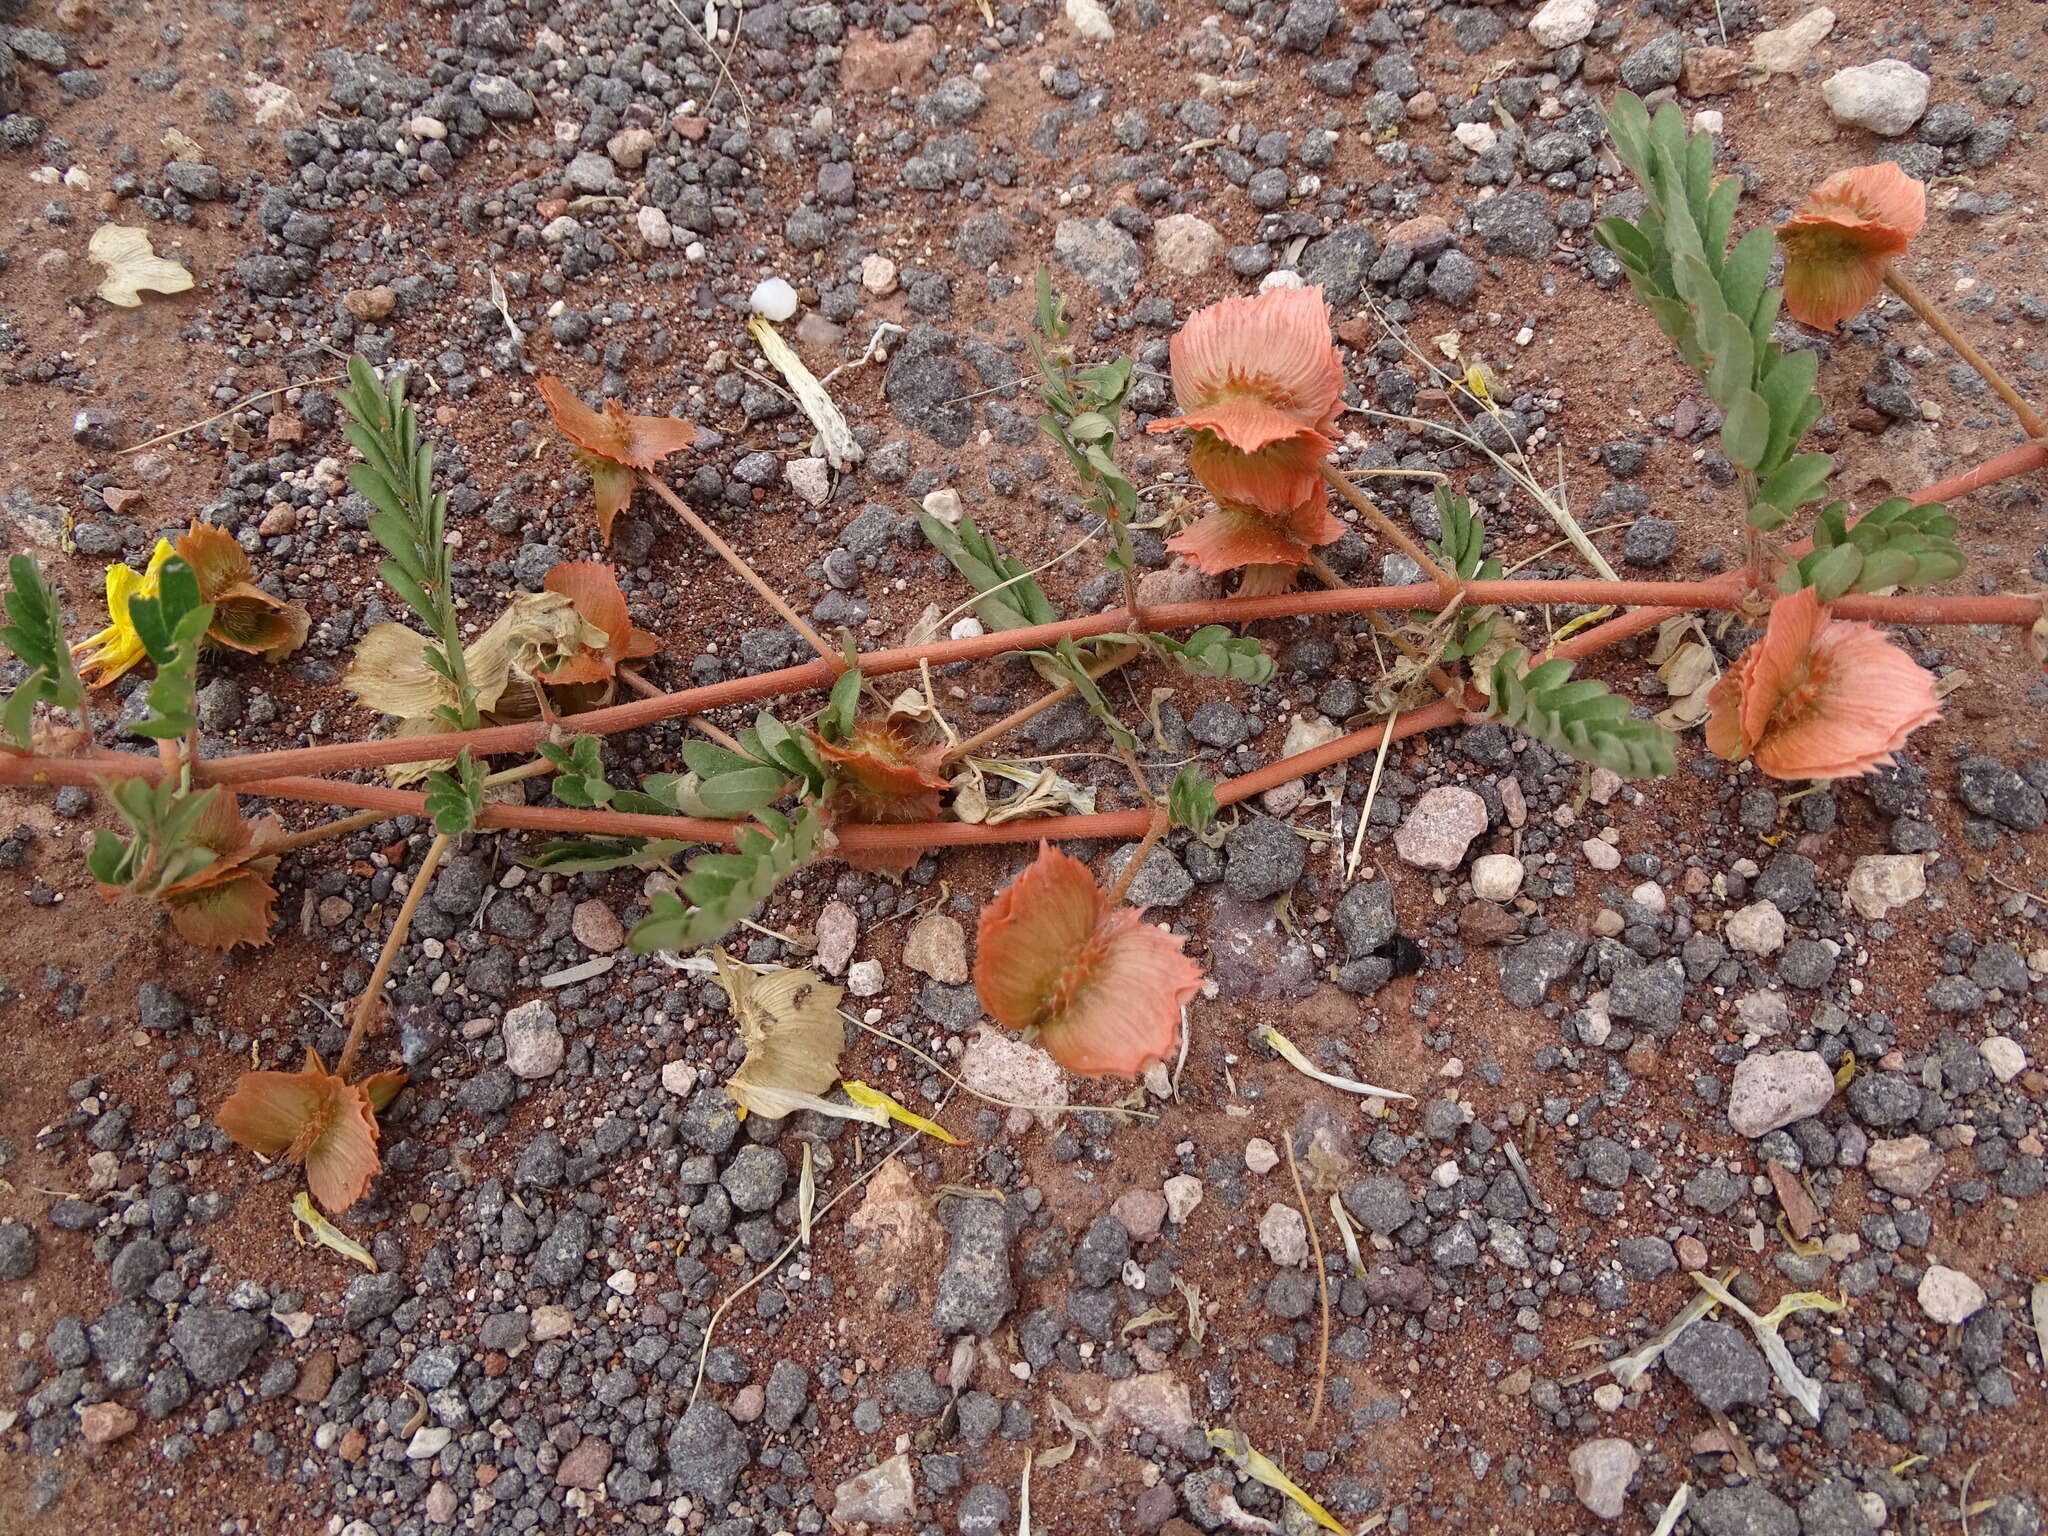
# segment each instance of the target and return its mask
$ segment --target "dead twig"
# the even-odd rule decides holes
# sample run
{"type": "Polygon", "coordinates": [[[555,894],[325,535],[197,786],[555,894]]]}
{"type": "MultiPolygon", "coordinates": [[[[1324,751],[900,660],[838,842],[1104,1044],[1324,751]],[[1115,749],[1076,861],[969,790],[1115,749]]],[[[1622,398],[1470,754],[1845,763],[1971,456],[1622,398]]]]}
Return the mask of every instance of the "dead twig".
{"type": "Polygon", "coordinates": [[[1308,1432],[1312,1435],[1318,1426],[1326,1392],[1330,1330],[1328,1283],[1318,1229],[1301,1180],[1291,1135],[1283,1133],[1280,1139],[1285,1150],[1295,1192],[1311,1241],[1315,1265],[1321,1316],[1320,1336],[1312,1411],[1308,1423],[1308,1432]]]}

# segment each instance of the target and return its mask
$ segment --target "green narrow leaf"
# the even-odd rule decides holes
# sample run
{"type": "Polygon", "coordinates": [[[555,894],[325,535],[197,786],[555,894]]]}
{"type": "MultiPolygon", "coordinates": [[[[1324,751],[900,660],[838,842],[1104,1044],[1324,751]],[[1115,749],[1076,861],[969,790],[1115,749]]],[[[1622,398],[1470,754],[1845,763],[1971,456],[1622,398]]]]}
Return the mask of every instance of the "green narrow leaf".
{"type": "Polygon", "coordinates": [[[827,706],[819,720],[819,732],[829,740],[836,741],[848,735],[853,729],[864,679],[857,670],[842,672],[832,688],[827,706]]]}

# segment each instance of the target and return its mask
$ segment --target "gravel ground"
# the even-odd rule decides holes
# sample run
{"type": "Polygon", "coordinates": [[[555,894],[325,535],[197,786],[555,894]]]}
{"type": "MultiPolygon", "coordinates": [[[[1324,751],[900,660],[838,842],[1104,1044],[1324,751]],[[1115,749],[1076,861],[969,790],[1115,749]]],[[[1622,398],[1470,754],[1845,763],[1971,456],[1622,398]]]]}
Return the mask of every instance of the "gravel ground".
{"type": "MultiPolygon", "coordinates": [[[[239,1070],[334,1050],[428,834],[403,817],[288,860],[275,946],[215,962],[91,891],[80,854],[104,809],[89,791],[8,798],[0,877],[22,919],[0,962],[18,1066],[0,1100],[0,1529],[418,1536],[427,1532],[1013,1532],[1027,1456],[1032,1518],[1050,1533],[1311,1528],[1211,1447],[1205,1429],[1238,1426],[1352,1530],[1648,1530],[1682,1486],[1703,1536],[2038,1533],[2048,1410],[2028,1288],[2048,1266],[2044,1101],[2044,692],[2007,636],[1948,630],[1903,639],[1954,691],[1896,770],[1795,796],[1683,745],[1677,778],[1639,791],[1485,724],[1396,748],[1366,811],[1368,762],[1268,793],[1213,846],[1176,833],[1134,888],[1210,968],[1184,1071],[1120,1100],[983,1028],[957,930],[1023,863],[1011,849],[924,857],[900,883],[826,864],[797,876],[736,942],[749,961],[806,963],[829,932],[866,1021],[847,1066],[968,1139],[959,1149],[812,1118],[738,1121],[719,1083],[740,1052],[722,992],[621,946],[647,902],[643,875],[535,876],[512,837],[466,838],[420,907],[382,1039],[414,1077],[385,1120],[385,1175],[345,1220],[380,1272],[292,1242],[289,1178],[233,1149],[209,1119],[239,1070]],[[1810,1413],[1725,1307],[1625,1386],[1600,1367],[1655,1337],[1696,1294],[1698,1269],[1759,1311],[1800,1290],[1847,1304],[1785,1321],[1791,1360],[1821,1394],[1810,1413]],[[1272,1023],[1328,1070],[1407,1090],[1414,1104],[1362,1101],[1295,1074],[1254,1033],[1272,1023]],[[803,1148],[832,1207],[795,1248],[803,1148]]],[[[2032,397],[2048,397],[2038,4],[1798,9],[1226,2],[1218,12],[853,4],[253,7],[0,0],[0,538],[44,554],[83,634],[99,624],[98,571],[198,513],[234,531],[266,584],[312,609],[312,640],[286,666],[210,665],[198,706],[209,752],[348,740],[373,724],[338,685],[352,645],[390,612],[330,391],[346,355],[407,368],[440,457],[471,612],[597,548],[586,483],[551,443],[533,372],[706,427],[670,480],[816,622],[883,645],[963,596],[910,514],[949,489],[1075,613],[1113,602],[1074,502],[1022,388],[1034,268],[1053,268],[1087,355],[1135,354],[1134,426],[1167,410],[1166,339],[1191,308],[1292,270],[1330,295],[1357,405],[1448,419],[1418,354],[1485,362],[1502,382],[1488,445],[1524,451],[1626,574],[1703,575],[1741,557],[1712,415],[1586,230],[1628,203],[1598,113],[1619,86],[1721,116],[1747,227],[1786,211],[1825,170],[1888,156],[1933,187],[1912,267],[2032,397]],[[862,462],[830,475],[742,329],[751,290],[773,276],[797,291],[791,337],[853,421],[862,462]],[[100,222],[138,226],[199,279],[193,292],[110,309],[84,247],[100,222]]],[[[1892,305],[1813,345],[1836,413],[1820,428],[1859,506],[2015,444],[1995,398],[1892,305]]],[[[1118,702],[1153,719],[1148,758],[1237,774],[1370,710],[1376,647],[1361,624],[1258,625],[1280,668],[1257,689],[1136,675],[1118,702]]],[[[608,550],[668,687],[799,661],[801,642],[643,497],[608,550]]],[[[1487,511],[1503,564],[1577,576],[1545,516],[1492,464],[1446,436],[1347,414],[1348,463],[1444,473],[1487,511]]],[[[1957,509],[1977,591],[2048,580],[2038,483],[2000,486],[1957,509]]],[[[1111,809],[1135,803],[1084,712],[1055,708],[1018,735],[1111,809]]],[[[940,674],[941,703],[969,731],[1033,696],[1035,676],[1000,662],[940,674]]],[[[676,764],[679,722],[608,742],[614,783],[676,764]]],[[[1183,462],[1133,429],[1120,458],[1163,508],[1183,462]]],[[[1148,601],[1210,591],[1139,534],[1148,601]]],[[[1353,534],[1331,551],[1347,577],[1406,579],[1406,564],[1353,534]]],[[[1663,688],[1638,646],[1602,671],[1653,709],[1663,688]]],[[[1427,481],[1385,479],[1384,504],[1434,534],[1427,481]]],[[[1708,626],[1724,658],[1754,632],[1708,626]]]]}

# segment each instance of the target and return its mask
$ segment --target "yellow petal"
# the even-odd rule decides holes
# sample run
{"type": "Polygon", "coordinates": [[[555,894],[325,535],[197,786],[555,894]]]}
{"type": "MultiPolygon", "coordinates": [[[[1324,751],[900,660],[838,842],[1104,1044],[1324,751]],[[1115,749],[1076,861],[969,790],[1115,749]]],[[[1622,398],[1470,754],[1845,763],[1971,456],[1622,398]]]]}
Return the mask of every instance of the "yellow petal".
{"type": "Polygon", "coordinates": [[[841,1083],[841,1088],[855,1104],[881,1110],[893,1120],[953,1145],[963,1145],[962,1141],[936,1122],[912,1112],[892,1097],[861,1082],[848,1080],[841,1083]]]}
{"type": "Polygon", "coordinates": [[[295,1221],[309,1231],[314,1242],[360,1264],[373,1273],[378,1271],[377,1263],[368,1250],[345,1235],[325,1216],[313,1206],[307,1193],[302,1190],[295,1195],[291,1209],[295,1221]]]}
{"type": "Polygon", "coordinates": [[[1209,1442],[1232,1460],[1246,1476],[1288,1497],[1321,1526],[1342,1536],[1348,1536],[1346,1529],[1322,1506],[1289,1478],[1271,1459],[1255,1448],[1240,1431],[1211,1429],[1208,1433],[1209,1442]]]}

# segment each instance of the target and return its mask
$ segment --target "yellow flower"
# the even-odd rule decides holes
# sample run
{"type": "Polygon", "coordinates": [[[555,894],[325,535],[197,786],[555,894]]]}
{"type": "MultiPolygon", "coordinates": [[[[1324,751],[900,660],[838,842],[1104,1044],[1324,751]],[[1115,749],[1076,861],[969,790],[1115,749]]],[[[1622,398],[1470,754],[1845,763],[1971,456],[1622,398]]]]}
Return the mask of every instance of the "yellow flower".
{"type": "Polygon", "coordinates": [[[74,646],[74,659],[85,681],[94,688],[105,687],[147,657],[146,650],[134,626],[130,612],[130,601],[138,596],[152,598],[158,596],[162,567],[175,553],[169,540],[158,540],[146,569],[139,573],[121,562],[109,566],[106,573],[106,598],[110,626],[74,646]]]}

